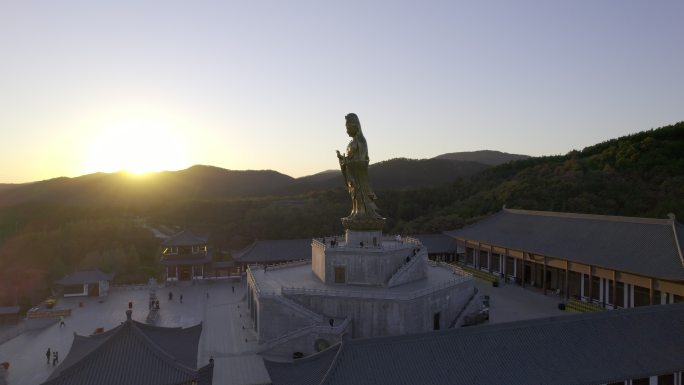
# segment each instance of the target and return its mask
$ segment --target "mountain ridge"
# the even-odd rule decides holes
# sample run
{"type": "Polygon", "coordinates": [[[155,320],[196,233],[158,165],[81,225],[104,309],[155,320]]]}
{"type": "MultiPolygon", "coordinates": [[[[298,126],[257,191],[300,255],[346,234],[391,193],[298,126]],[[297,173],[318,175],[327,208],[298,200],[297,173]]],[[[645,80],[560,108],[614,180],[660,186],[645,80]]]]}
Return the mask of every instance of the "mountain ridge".
{"type": "MultiPolygon", "coordinates": [[[[58,177],[42,181],[13,185],[0,185],[0,208],[28,202],[45,202],[75,204],[84,204],[110,202],[143,204],[155,200],[212,199],[290,195],[345,186],[341,174],[336,170],[328,170],[304,177],[295,178],[273,170],[232,170],[209,165],[194,165],[186,169],[175,171],[163,171],[141,175],[136,175],[123,171],[108,173],[101,172],[74,177],[58,177]]],[[[431,186],[451,182],[460,177],[473,175],[491,166],[483,163],[442,158],[420,159],[397,158],[369,165],[369,173],[375,189],[380,190],[431,186]]],[[[494,151],[487,151],[489,156],[494,151]]]]}

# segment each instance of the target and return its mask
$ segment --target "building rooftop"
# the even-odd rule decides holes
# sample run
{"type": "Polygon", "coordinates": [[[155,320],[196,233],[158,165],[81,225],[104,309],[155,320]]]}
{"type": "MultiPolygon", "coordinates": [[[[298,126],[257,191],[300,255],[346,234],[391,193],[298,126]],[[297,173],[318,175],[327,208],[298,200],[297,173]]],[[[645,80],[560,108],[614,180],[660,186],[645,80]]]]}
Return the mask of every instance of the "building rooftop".
{"type": "Polygon", "coordinates": [[[429,254],[448,254],[456,252],[456,241],[451,237],[445,234],[441,233],[437,233],[435,234],[422,234],[412,236],[416,238],[426,247],[429,254]]]}
{"type": "Polygon", "coordinates": [[[648,276],[671,280],[684,280],[684,259],[681,248],[684,244],[684,227],[673,219],[655,219],[534,211],[505,209],[471,225],[445,233],[455,238],[471,240],[547,256],[560,258],[606,268],[648,276]]]}
{"type": "Polygon", "coordinates": [[[100,281],[109,281],[113,279],[114,274],[110,274],[104,273],[99,270],[90,270],[88,271],[80,271],[69,274],[57,281],[54,281],[58,284],[63,285],[76,285],[83,284],[96,283],[100,281]]]}
{"type": "Polygon", "coordinates": [[[166,239],[162,244],[162,245],[166,247],[187,246],[206,245],[208,242],[208,238],[195,234],[189,230],[183,230],[166,239]]]}
{"type": "Polygon", "coordinates": [[[311,259],[311,245],[312,239],[305,239],[281,240],[258,240],[245,248],[234,253],[233,257],[235,261],[243,263],[272,263],[296,260],[311,259]]]}
{"type": "Polygon", "coordinates": [[[539,319],[455,329],[409,335],[362,339],[345,341],[321,353],[290,364],[265,361],[274,385],[307,384],[323,384],[327,385],[364,383],[381,384],[560,384],[587,384],[608,383],[684,371],[684,303],[680,303],[539,319]]]}
{"type": "Polygon", "coordinates": [[[0,315],[10,315],[19,314],[20,310],[20,307],[18,306],[8,306],[4,307],[0,307],[0,315]]]}
{"type": "Polygon", "coordinates": [[[213,250],[209,250],[205,252],[201,252],[194,254],[189,253],[177,254],[163,254],[160,261],[162,265],[169,266],[198,264],[209,263],[212,261],[213,255],[213,250]]]}
{"type": "Polygon", "coordinates": [[[199,339],[202,331],[202,323],[188,328],[172,328],[153,326],[134,321],[129,310],[127,314],[127,320],[120,325],[104,333],[87,336],[74,335],[72,346],[65,359],[44,384],[48,385],[67,384],[71,385],[96,383],[100,385],[129,383],[162,384],[185,384],[195,380],[198,385],[212,384],[213,362],[197,370],[196,366],[199,339]]]}

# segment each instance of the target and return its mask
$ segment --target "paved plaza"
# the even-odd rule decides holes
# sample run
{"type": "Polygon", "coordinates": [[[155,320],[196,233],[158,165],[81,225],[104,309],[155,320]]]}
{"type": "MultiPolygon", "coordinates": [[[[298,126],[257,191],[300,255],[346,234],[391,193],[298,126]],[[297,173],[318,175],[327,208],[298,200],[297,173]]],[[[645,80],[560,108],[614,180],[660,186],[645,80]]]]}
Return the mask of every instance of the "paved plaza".
{"type": "MultiPolygon", "coordinates": [[[[238,280],[226,280],[210,283],[191,284],[183,283],[158,289],[157,294],[160,301],[160,315],[158,326],[191,326],[203,321],[203,327],[198,356],[198,366],[205,365],[211,356],[215,358],[214,384],[267,384],[271,382],[260,355],[256,354],[258,348],[255,335],[250,328],[250,322],[245,300],[246,284],[238,280]],[[168,292],[174,293],[173,300],[168,299],[168,292]],[[182,293],[184,303],[179,302],[182,293]]],[[[90,335],[99,327],[110,329],[125,321],[128,302],[133,302],[133,319],[144,323],[148,314],[148,301],[149,291],[147,287],[115,288],[101,304],[97,298],[83,297],[62,299],[58,306],[72,308],[72,315],[65,319],[66,325],[60,328],[58,322],[42,329],[27,331],[0,345],[0,361],[10,361],[8,385],[22,385],[41,384],[56,368],[46,364],[45,353],[48,347],[59,352],[61,361],[65,358],[71,346],[74,334],[90,335]]],[[[497,288],[478,281],[479,295],[490,295],[490,324],[525,319],[569,314],[556,308],[560,298],[552,294],[544,295],[540,292],[510,284],[497,288]]]]}
{"type": "MultiPolygon", "coordinates": [[[[204,366],[212,355],[215,359],[214,384],[268,384],[270,380],[260,356],[256,355],[257,344],[253,333],[249,327],[248,312],[243,308],[246,285],[238,280],[231,280],[193,285],[185,282],[158,289],[157,293],[160,303],[160,316],[158,325],[172,327],[187,327],[203,321],[203,328],[199,349],[198,366],[204,366]],[[174,292],[173,300],[168,299],[168,292],[174,292]],[[184,303],[179,302],[182,293],[184,303]],[[230,287],[235,286],[235,294],[230,287]]],[[[58,306],[72,308],[72,316],[64,318],[66,325],[60,328],[58,321],[43,329],[28,331],[0,345],[0,361],[11,362],[7,380],[9,385],[26,385],[39,384],[47,379],[55,367],[46,364],[45,353],[48,347],[59,352],[60,360],[64,360],[71,346],[74,333],[81,335],[91,335],[99,326],[109,330],[127,319],[125,313],[129,302],[133,303],[133,319],[144,323],[148,314],[149,291],[147,287],[127,287],[112,290],[101,304],[97,298],[85,297],[68,298],[60,300],[58,306]],[[83,307],[79,307],[79,302],[83,302],[83,307]]]]}

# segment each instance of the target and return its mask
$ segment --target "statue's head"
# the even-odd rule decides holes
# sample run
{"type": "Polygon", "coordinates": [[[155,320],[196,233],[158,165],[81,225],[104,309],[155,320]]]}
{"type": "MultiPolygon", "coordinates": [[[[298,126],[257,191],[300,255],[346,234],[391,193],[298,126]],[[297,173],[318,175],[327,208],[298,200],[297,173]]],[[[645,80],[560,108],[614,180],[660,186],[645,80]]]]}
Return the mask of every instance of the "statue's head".
{"type": "Polygon", "coordinates": [[[361,131],[361,127],[360,122],[358,116],[354,113],[350,113],[345,116],[347,132],[350,137],[354,137],[361,131]]]}

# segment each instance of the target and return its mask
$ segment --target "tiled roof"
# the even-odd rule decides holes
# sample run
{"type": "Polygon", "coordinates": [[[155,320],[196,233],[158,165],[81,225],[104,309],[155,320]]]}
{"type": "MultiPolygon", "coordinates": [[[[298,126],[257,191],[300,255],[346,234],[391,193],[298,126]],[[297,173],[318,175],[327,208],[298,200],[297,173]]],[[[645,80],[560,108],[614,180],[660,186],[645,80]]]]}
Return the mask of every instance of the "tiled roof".
{"type": "Polygon", "coordinates": [[[435,234],[421,234],[413,236],[413,237],[418,239],[426,247],[429,254],[451,254],[456,252],[456,243],[454,238],[442,233],[435,234]]]}
{"type": "Polygon", "coordinates": [[[169,266],[184,265],[201,264],[208,263],[212,262],[213,252],[210,250],[206,252],[202,252],[195,254],[166,255],[163,255],[160,261],[162,265],[169,266]]]}
{"type": "Polygon", "coordinates": [[[185,246],[206,245],[208,241],[208,237],[203,237],[195,234],[189,230],[184,230],[165,240],[162,244],[164,246],[185,246]]]}
{"type": "Polygon", "coordinates": [[[92,270],[88,271],[81,271],[66,275],[66,276],[56,282],[57,284],[64,285],[76,285],[81,284],[96,283],[100,281],[109,281],[113,279],[114,274],[106,274],[99,270],[92,270]]]}
{"type": "Polygon", "coordinates": [[[559,258],[646,276],[672,280],[684,280],[684,266],[680,255],[681,251],[677,244],[677,239],[680,247],[684,247],[683,226],[672,219],[654,219],[546,212],[505,209],[469,226],[445,233],[453,237],[476,241],[547,256],[559,258]]]}
{"type": "Polygon", "coordinates": [[[233,260],[228,260],[226,261],[213,261],[212,263],[212,267],[215,268],[226,268],[235,267],[235,261],[233,260]]]}
{"type": "Polygon", "coordinates": [[[272,380],[274,385],[318,385],[331,366],[333,361],[339,352],[340,344],[336,344],[321,352],[313,356],[298,359],[291,363],[272,361],[265,358],[264,361],[265,366],[272,380]]]}
{"type": "MultiPolygon", "coordinates": [[[[425,384],[511,384],[598,384],[684,371],[684,302],[680,304],[662,305],[470,327],[410,335],[353,340],[340,343],[339,350],[324,376],[309,382],[326,385],[349,384],[425,384]]],[[[289,372],[282,365],[271,372],[272,365],[267,364],[274,385],[288,385],[305,376],[301,371],[308,367],[294,363],[289,372]]],[[[322,366],[330,359],[322,354],[309,357],[310,362],[320,358],[322,366]]],[[[312,372],[320,373],[321,369],[310,363],[312,372]]]]}
{"type": "Polygon", "coordinates": [[[311,239],[295,239],[293,240],[258,240],[243,250],[236,252],[233,256],[235,261],[245,263],[268,263],[307,259],[311,259],[311,239]]]}
{"type": "Polygon", "coordinates": [[[18,306],[10,306],[6,307],[0,307],[0,315],[9,315],[18,314],[20,310],[20,307],[18,306]]]}
{"type": "Polygon", "coordinates": [[[75,335],[69,354],[43,385],[66,385],[95,384],[106,385],[125,384],[187,384],[194,380],[198,380],[198,385],[212,384],[213,363],[197,370],[196,366],[197,348],[202,328],[201,324],[186,329],[157,327],[136,322],[129,318],[119,326],[104,333],[86,337],[75,335]]]}

